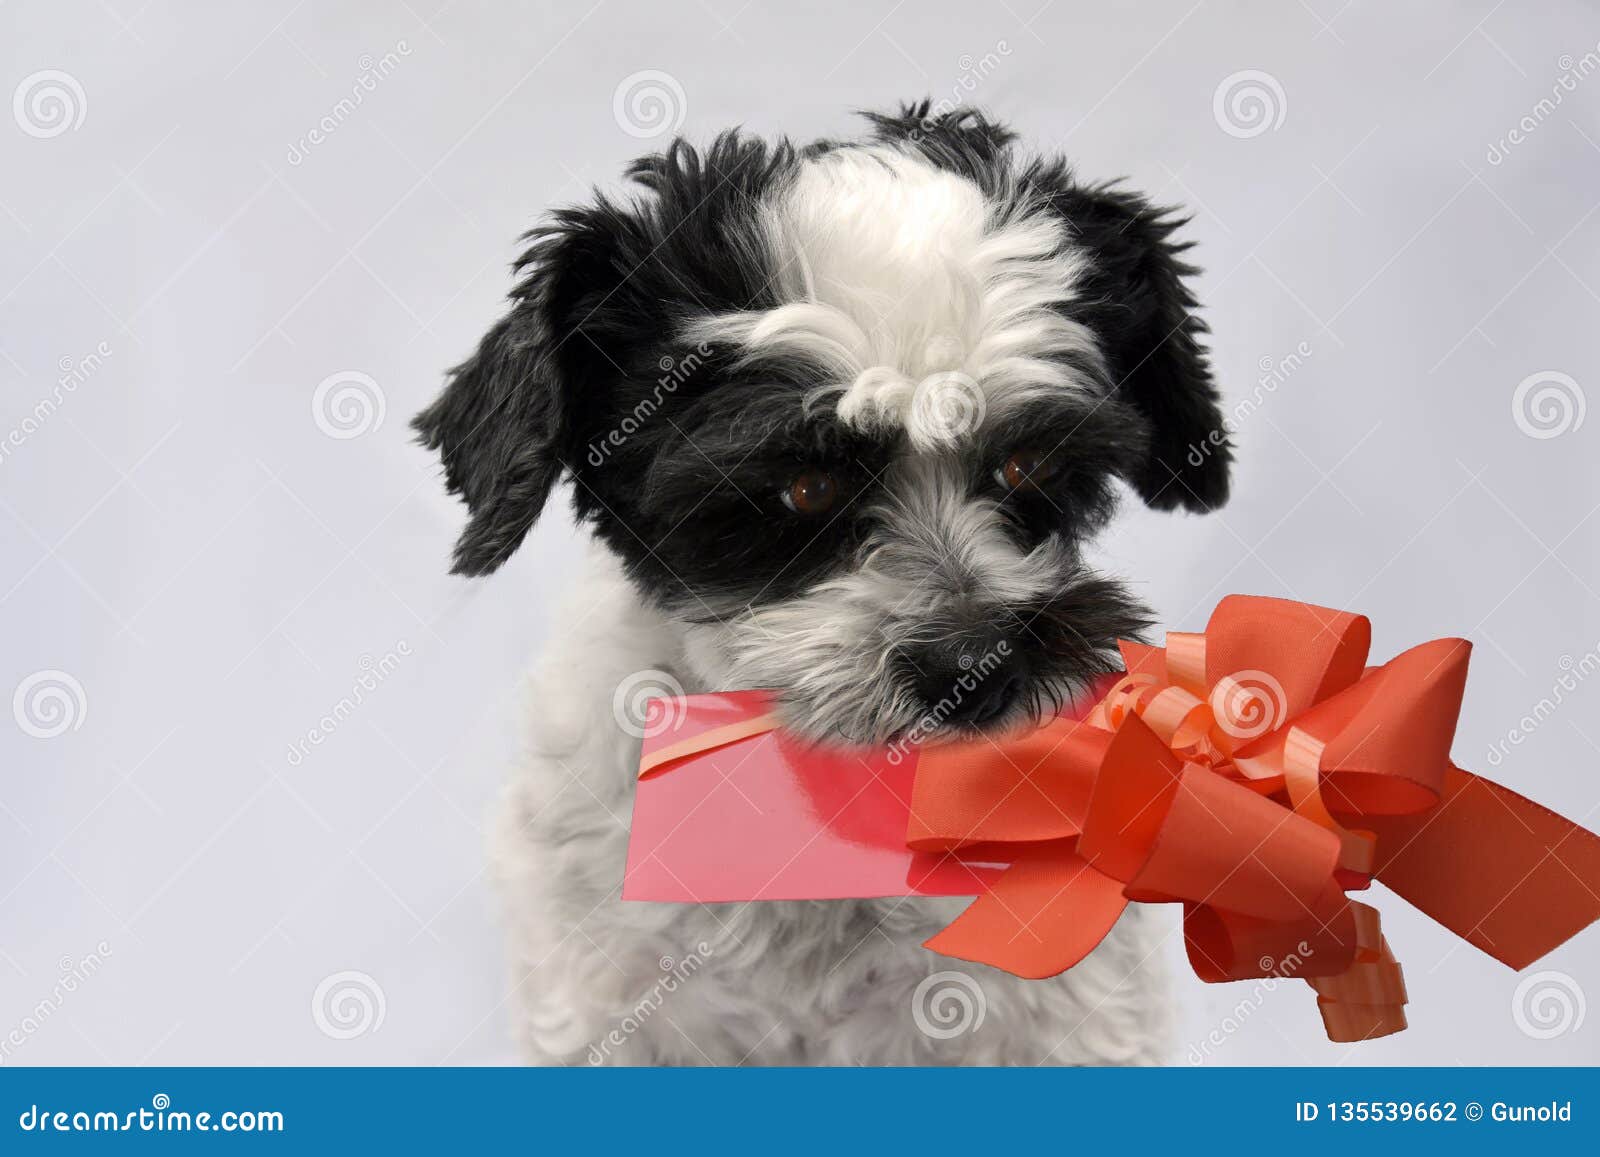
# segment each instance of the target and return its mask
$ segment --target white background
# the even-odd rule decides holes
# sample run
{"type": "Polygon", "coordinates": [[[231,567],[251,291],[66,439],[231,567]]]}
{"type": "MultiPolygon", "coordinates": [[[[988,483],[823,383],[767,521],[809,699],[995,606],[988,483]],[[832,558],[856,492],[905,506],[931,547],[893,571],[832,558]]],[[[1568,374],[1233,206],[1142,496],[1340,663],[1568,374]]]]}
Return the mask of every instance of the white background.
{"type": "MultiPolygon", "coordinates": [[[[69,128],[28,105],[0,117],[0,435],[21,437],[0,455],[0,692],[41,671],[66,671],[83,689],[62,735],[40,739],[0,712],[0,1038],[52,997],[61,966],[106,948],[100,969],[4,1054],[6,1063],[510,1062],[498,928],[484,874],[484,820],[515,752],[520,671],[555,625],[546,610],[580,547],[559,503],[507,569],[476,583],[445,575],[461,516],[405,424],[498,313],[517,232],[650,148],[613,116],[614,93],[635,72],[660,69],[682,88],[682,130],[698,140],[732,124],[803,138],[854,131],[849,111],[926,94],[982,104],[1093,177],[1120,176],[1190,209],[1220,383],[1242,415],[1234,503],[1214,518],[1159,517],[1130,505],[1103,550],[1173,627],[1195,629],[1228,590],[1291,596],[1373,615],[1378,658],[1428,636],[1463,633],[1478,643],[1456,757],[1593,826],[1600,820],[1600,685],[1583,684],[1496,769],[1487,753],[1600,639],[1598,415],[1579,425],[1576,405],[1600,386],[1600,74],[1584,76],[1553,110],[1534,111],[1600,42],[1600,16],[1591,5],[1273,4],[810,3],[326,4],[32,0],[0,14],[0,96],[47,69],[71,74],[69,128]],[[366,973],[383,994],[383,1020],[352,1040],[326,1036],[311,1013],[318,983],[346,969],[366,973]],[[347,370],[370,376],[385,404],[359,437],[331,438],[313,417],[318,383],[347,370]],[[404,648],[397,668],[298,766],[288,753],[375,660],[404,648]],[[1225,132],[1213,94],[1241,70],[1270,73],[1268,122],[1225,132]],[[1550,438],[1513,410],[1517,384],[1547,370],[1575,380],[1550,438]],[[103,343],[108,354],[42,423],[34,407],[103,343]],[[386,53],[397,61],[347,117],[334,111],[386,53]],[[1261,370],[1303,344],[1311,351],[1280,386],[1260,389],[1261,370]],[[1491,148],[1527,116],[1532,130],[1491,162],[1491,148]],[[337,118],[320,144],[301,142],[324,117],[337,118]]],[[[1311,995],[1296,983],[1270,994],[1209,1056],[1216,1063],[1556,1063],[1600,1060],[1600,1009],[1539,1040],[1512,1015],[1518,977],[1377,891],[1413,994],[1410,1032],[1353,1050],[1324,1042],[1311,995]]],[[[1186,1046],[1220,1025],[1247,988],[1207,988],[1178,971],[1186,1046]]],[[[1565,988],[1600,1000],[1600,931],[1544,961],[1565,988]]]]}

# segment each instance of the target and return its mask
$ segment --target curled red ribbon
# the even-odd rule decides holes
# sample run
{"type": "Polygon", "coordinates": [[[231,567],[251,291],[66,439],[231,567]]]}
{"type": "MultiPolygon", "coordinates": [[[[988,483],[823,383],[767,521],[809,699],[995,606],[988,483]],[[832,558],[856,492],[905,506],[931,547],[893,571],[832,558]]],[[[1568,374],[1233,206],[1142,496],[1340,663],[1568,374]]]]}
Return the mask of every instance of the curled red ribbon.
{"type": "Polygon", "coordinates": [[[1424,642],[1378,667],[1365,667],[1372,629],[1366,617],[1278,599],[1230,595],[1219,604],[1203,634],[1168,634],[1166,648],[1123,643],[1127,672],[1083,721],[1062,718],[1021,737],[928,747],[918,762],[907,841],[916,850],[981,853],[1012,864],[994,885],[926,946],[943,954],[992,965],[1025,977],[1050,977],[1075,965],[1101,941],[1129,902],[1182,902],[1187,955],[1196,973],[1209,982],[1295,974],[1312,984],[1331,1041],[1358,1041],[1403,1030],[1406,986],[1372,909],[1345,896],[1377,879],[1477,948],[1517,969],[1531,963],[1600,917],[1600,838],[1532,801],[1453,765],[1449,753],[1463,695],[1470,644],[1457,638],[1424,642]]]}

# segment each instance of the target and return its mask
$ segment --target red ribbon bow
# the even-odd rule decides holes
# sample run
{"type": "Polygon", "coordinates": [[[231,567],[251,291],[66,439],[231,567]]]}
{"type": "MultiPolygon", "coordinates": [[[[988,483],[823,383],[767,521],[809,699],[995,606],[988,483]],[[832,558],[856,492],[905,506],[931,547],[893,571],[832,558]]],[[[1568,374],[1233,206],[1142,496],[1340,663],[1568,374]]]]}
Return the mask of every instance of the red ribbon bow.
{"type": "Polygon", "coordinates": [[[1600,917],[1600,838],[1530,800],[1454,766],[1448,756],[1461,703],[1470,644],[1457,638],[1424,642],[1379,667],[1365,668],[1372,629],[1366,617],[1278,599],[1230,595],[1219,604],[1203,634],[1169,633],[1165,649],[1123,643],[1128,672],[1083,721],[1061,718],[1020,738],[929,747],[917,767],[907,841],[918,850],[989,854],[1011,864],[995,885],[926,945],[945,955],[986,963],[1026,977],[1052,976],[1073,966],[1100,942],[1129,902],[1182,902],[1187,955],[1198,976],[1207,982],[1290,975],[1306,978],[1315,990],[1330,1040],[1351,1042],[1403,1030],[1406,988],[1373,909],[1344,895],[1377,879],[1476,947],[1517,969],[1526,966],[1600,917]]]}

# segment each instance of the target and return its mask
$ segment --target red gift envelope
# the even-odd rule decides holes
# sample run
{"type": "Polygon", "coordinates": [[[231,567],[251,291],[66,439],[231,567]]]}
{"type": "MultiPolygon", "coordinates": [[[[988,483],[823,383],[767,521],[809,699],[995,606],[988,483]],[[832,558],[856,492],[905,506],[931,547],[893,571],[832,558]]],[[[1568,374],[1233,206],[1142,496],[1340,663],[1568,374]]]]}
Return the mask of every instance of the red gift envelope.
{"type": "MultiPolygon", "coordinates": [[[[974,896],[985,892],[1006,868],[1006,862],[908,849],[906,837],[917,757],[916,747],[854,748],[808,746],[771,727],[768,692],[743,691],[654,700],[647,717],[622,896],[625,900],[687,902],[863,898],[920,895],[974,896]]],[[[1092,694],[1067,710],[1078,718],[1098,697],[1092,694]]]]}

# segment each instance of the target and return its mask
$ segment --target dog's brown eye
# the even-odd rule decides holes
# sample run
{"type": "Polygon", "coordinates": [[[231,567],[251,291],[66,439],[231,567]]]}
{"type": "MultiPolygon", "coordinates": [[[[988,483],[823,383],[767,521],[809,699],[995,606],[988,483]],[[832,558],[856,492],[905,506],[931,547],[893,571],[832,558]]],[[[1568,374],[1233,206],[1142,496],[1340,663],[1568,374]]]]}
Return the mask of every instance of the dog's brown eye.
{"type": "Polygon", "coordinates": [[[837,502],[841,489],[835,476],[826,470],[811,467],[795,477],[782,492],[782,500],[789,509],[801,515],[814,516],[827,513],[837,502]]]}
{"type": "Polygon", "coordinates": [[[1055,455],[1042,452],[1033,448],[1024,448],[1015,451],[1008,457],[996,472],[997,481],[1008,490],[1020,490],[1033,489],[1057,476],[1061,469],[1060,461],[1055,455]]]}

